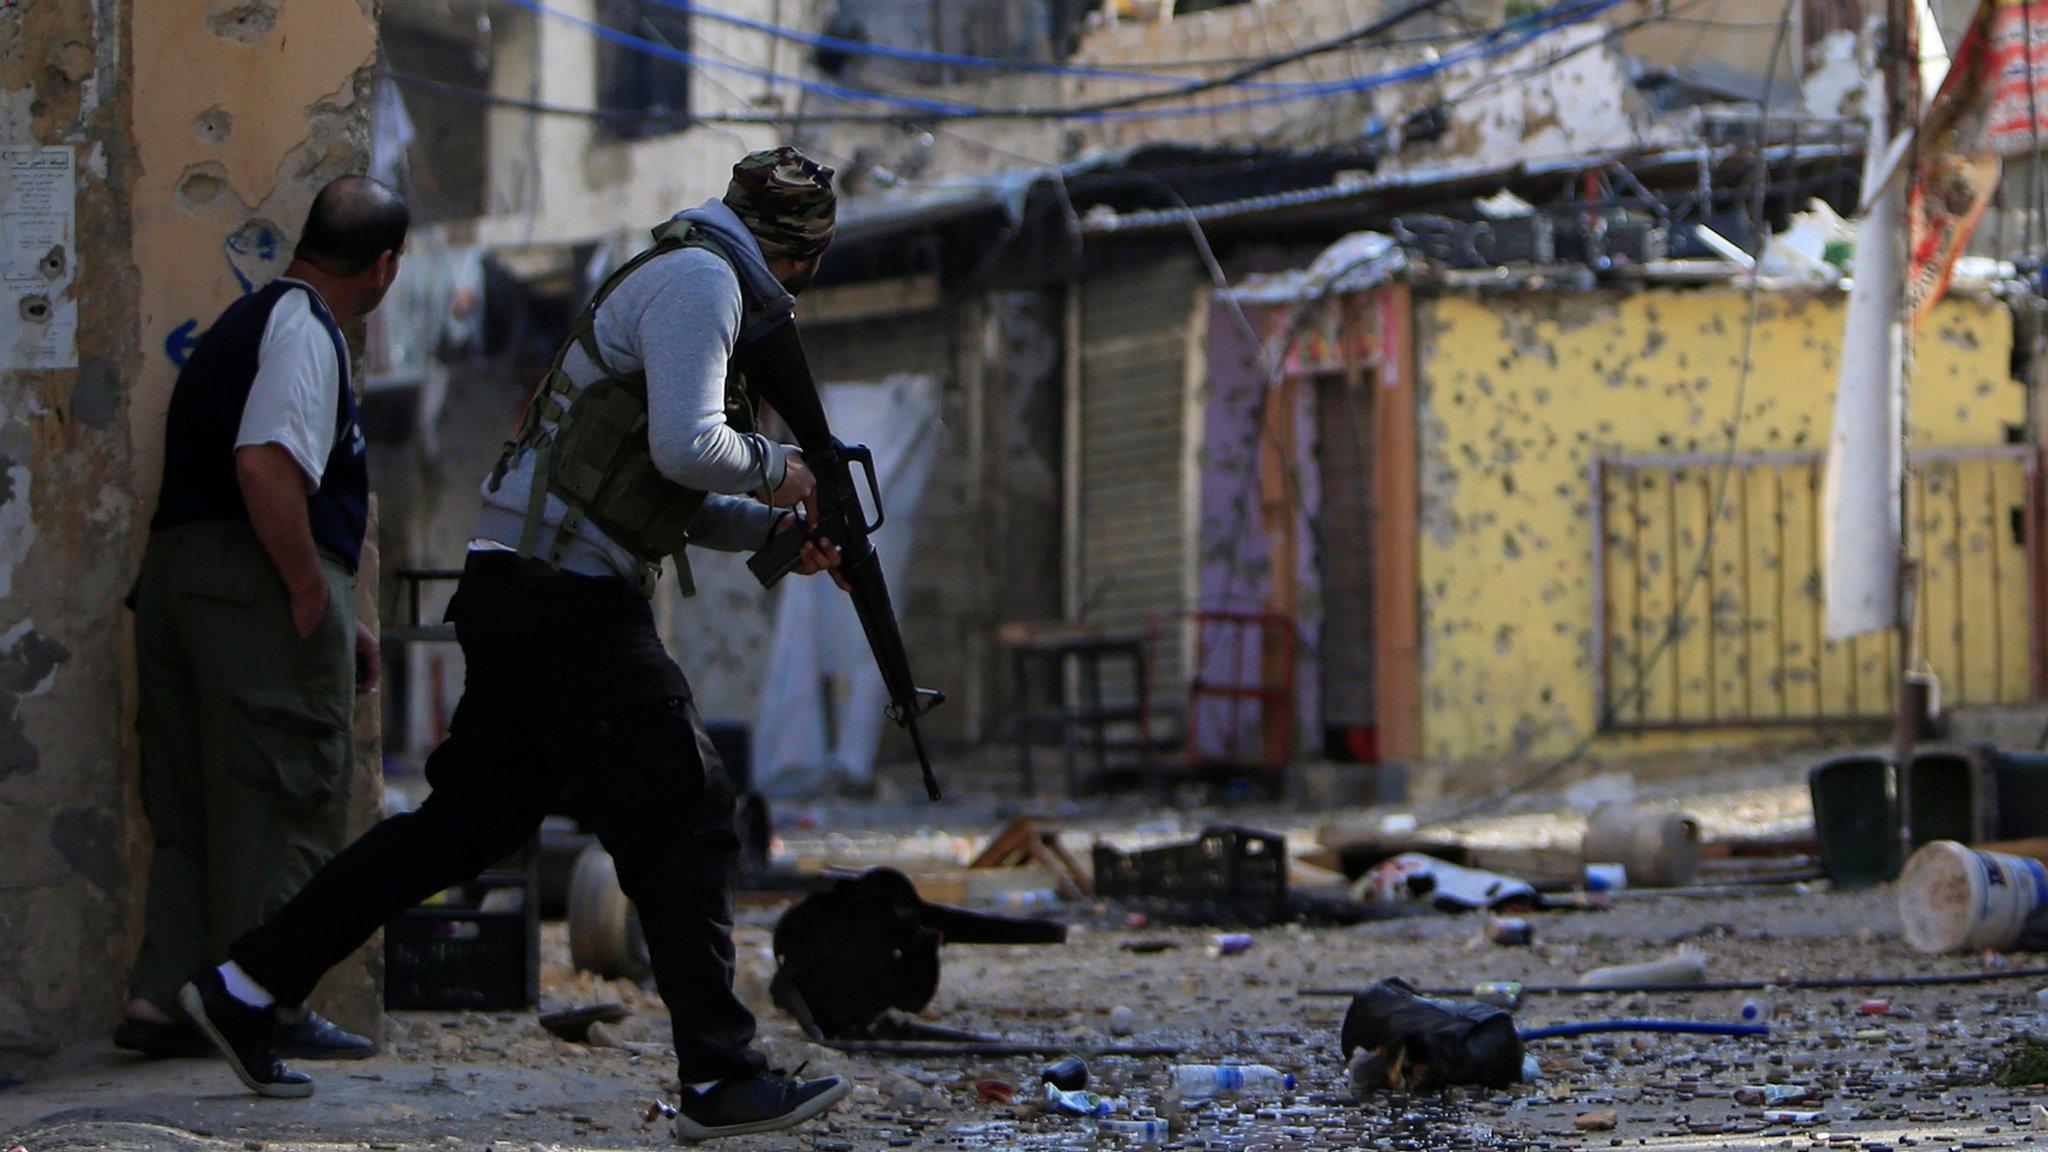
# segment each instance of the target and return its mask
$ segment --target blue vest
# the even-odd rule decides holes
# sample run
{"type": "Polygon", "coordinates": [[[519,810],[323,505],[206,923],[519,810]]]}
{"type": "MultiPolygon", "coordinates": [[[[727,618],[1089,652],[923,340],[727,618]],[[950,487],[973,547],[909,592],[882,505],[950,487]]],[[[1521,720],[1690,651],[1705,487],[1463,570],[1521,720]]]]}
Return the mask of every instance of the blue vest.
{"type": "Polygon", "coordinates": [[[199,342],[176,380],[168,413],[163,477],[152,530],[196,522],[249,520],[235,466],[235,448],[245,406],[259,368],[259,353],[272,311],[289,291],[305,291],[315,315],[334,341],[339,371],[337,434],[326,463],[320,488],[307,496],[310,527],[317,546],[341,559],[352,574],[358,566],[365,532],[369,491],[366,447],[350,377],[348,348],[338,327],[319,295],[301,284],[276,281],[230,305],[199,342]]]}

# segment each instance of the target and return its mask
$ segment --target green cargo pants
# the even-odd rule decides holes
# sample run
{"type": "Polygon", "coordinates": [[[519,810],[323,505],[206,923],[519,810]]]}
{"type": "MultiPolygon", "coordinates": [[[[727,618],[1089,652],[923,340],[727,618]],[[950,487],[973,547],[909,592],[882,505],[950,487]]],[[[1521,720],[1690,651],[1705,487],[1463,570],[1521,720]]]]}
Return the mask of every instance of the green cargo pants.
{"type": "Polygon", "coordinates": [[[175,992],[195,969],[225,960],[230,942],[277,911],[344,842],[351,777],[355,616],[352,578],[341,564],[323,555],[322,566],[330,591],[329,610],[309,638],[301,639],[293,626],[284,585],[248,524],[190,524],[152,532],[132,601],[136,613],[142,803],[154,838],[142,944],[129,991],[175,1016],[175,992]]]}

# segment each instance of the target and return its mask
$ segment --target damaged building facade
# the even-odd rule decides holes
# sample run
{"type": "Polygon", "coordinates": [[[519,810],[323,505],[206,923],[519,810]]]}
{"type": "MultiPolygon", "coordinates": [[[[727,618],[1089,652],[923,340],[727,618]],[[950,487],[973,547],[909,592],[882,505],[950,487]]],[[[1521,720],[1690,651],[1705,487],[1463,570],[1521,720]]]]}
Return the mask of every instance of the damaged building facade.
{"type": "MultiPolygon", "coordinates": [[[[1756,243],[1741,181],[1785,177],[1767,198],[1776,225],[1817,195],[1851,211],[1861,143],[1860,7],[1804,4],[1779,38],[1781,6],[1760,0],[1709,0],[1672,14],[1625,4],[1574,4],[1537,13],[1452,4],[1357,35],[1387,13],[1359,0],[1093,11],[1058,3],[1007,5],[1002,21],[910,20],[898,5],[847,2],[801,19],[782,6],[745,2],[706,12],[663,3],[432,4],[388,3],[384,46],[413,139],[410,178],[421,199],[444,199],[434,233],[483,299],[467,357],[391,375],[386,426],[408,430],[386,499],[386,570],[453,566],[484,474],[525,393],[547,330],[558,332],[600,270],[633,248],[646,225],[719,191],[730,156],[786,135],[837,167],[847,199],[840,241],[802,310],[812,360],[828,383],[923,399],[911,423],[932,433],[915,507],[899,517],[897,597],[924,679],[949,691],[931,731],[958,755],[1016,735],[1015,637],[1058,625],[1150,636],[1144,683],[1112,670],[1110,696],[1144,694],[1159,723],[1120,721],[1119,742],[1178,762],[1206,739],[1188,693],[1212,647],[1184,614],[1203,609],[1200,477],[1220,466],[1204,428],[1207,346],[1239,322],[1217,305],[1246,276],[1306,266],[1336,238],[1397,215],[1471,214],[1471,201],[1509,183],[1546,207],[1631,195],[1629,155],[1682,153],[1717,169],[1689,219],[1643,201],[1622,224],[1686,247],[1697,222],[1741,247],[1756,243]],[[1323,46],[1235,85],[1197,91],[1157,116],[1131,93],[1201,79],[1183,63],[1323,46]],[[1757,173],[1739,159],[1769,103],[1771,136],[1806,158],[1757,173]],[[1265,228],[1243,204],[1265,197],[1319,197],[1325,209],[1265,228]],[[1065,117],[975,117],[967,109],[1117,106],[1065,117]]],[[[708,718],[758,724],[780,610],[733,561],[699,562],[695,600],[663,594],[658,607],[708,718]]],[[[1407,761],[1544,755],[1566,728],[1545,719],[1431,748],[1414,718],[1388,736],[1293,704],[1244,758],[1269,769],[1318,753],[1407,761]]],[[[422,645],[395,656],[393,750],[416,762],[438,739],[460,683],[453,648],[422,645]]],[[[1416,716],[1429,692],[1405,672],[1375,677],[1395,716],[1416,716]]],[[[1214,625],[1213,646],[1266,646],[1254,625],[1214,625]]],[[[428,313],[435,334],[409,340],[417,359],[459,323],[428,313]]],[[[1261,700],[1310,691],[1293,672],[1286,692],[1261,679],[1261,700]]],[[[1665,170],[1658,194],[1671,201],[1686,179],[1665,170]]]]}
{"type": "MultiPolygon", "coordinates": [[[[0,829],[11,849],[0,889],[0,1075],[51,1053],[60,1042],[112,1028],[134,951],[149,845],[135,793],[131,629],[122,601],[133,578],[156,494],[164,416],[176,370],[203,328],[229,301],[282,270],[311,197],[329,177],[363,169],[370,73],[376,50],[375,7],[369,0],[95,2],[47,0],[0,7],[0,199],[10,243],[0,344],[5,385],[0,431],[0,657],[6,669],[0,769],[0,829]]],[[[333,981],[327,1006],[362,1029],[376,1025],[369,971],[352,964],[333,981]]],[[[357,781],[358,815],[367,819],[376,790],[376,756],[366,755],[357,781]]]]}

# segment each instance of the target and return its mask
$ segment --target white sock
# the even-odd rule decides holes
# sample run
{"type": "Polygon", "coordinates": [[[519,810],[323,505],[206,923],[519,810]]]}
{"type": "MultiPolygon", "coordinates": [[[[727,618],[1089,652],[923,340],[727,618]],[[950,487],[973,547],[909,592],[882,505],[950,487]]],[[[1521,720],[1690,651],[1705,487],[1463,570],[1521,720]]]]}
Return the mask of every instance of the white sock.
{"type": "Polygon", "coordinates": [[[235,962],[231,960],[219,966],[217,970],[223,979],[227,991],[232,997],[251,1008],[264,1009],[272,1007],[276,1002],[275,997],[252,978],[235,962]]]}

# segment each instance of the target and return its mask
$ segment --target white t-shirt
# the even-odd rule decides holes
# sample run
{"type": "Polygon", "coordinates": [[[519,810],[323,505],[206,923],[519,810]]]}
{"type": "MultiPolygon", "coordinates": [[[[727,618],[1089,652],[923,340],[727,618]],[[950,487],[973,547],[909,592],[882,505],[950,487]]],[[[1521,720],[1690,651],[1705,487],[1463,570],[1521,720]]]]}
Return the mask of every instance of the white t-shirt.
{"type": "Polygon", "coordinates": [[[309,291],[287,291],[271,310],[259,352],[259,368],[248,395],[235,447],[274,444],[285,449],[305,475],[308,492],[317,491],[335,442],[341,377],[335,341],[309,302],[309,291]]]}

